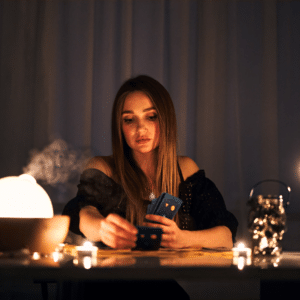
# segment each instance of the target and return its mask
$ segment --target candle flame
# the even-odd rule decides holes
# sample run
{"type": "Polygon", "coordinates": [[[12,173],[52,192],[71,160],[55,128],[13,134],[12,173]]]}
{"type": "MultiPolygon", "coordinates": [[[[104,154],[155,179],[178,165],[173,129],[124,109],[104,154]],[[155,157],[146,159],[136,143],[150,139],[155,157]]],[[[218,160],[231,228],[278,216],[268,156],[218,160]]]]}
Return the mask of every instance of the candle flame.
{"type": "Polygon", "coordinates": [[[244,243],[239,243],[237,248],[240,250],[245,249],[245,247],[244,243]]]}
{"type": "Polygon", "coordinates": [[[83,246],[85,250],[86,249],[89,250],[87,249],[92,249],[93,245],[91,242],[88,241],[84,242],[83,246]]]}

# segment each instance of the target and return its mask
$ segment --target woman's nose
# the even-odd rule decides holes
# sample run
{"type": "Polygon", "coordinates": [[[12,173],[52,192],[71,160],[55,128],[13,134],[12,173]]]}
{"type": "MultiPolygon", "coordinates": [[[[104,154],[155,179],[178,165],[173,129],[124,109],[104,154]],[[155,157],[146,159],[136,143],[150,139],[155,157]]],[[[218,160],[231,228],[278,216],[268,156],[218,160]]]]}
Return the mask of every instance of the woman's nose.
{"type": "Polygon", "coordinates": [[[144,121],[139,121],[137,125],[137,129],[138,131],[147,130],[146,125],[144,121]]]}

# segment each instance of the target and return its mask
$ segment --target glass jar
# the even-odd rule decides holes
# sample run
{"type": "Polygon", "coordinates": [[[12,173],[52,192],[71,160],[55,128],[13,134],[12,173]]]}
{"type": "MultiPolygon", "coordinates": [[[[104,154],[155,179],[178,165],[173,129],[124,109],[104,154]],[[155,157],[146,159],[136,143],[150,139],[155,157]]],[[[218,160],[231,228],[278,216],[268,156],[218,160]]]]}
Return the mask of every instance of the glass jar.
{"type": "Polygon", "coordinates": [[[286,225],[286,218],[285,207],[289,204],[288,199],[285,205],[283,195],[263,195],[253,196],[254,190],[257,186],[265,182],[269,182],[271,181],[283,184],[288,189],[288,198],[291,189],[282,182],[277,180],[265,180],[256,184],[252,189],[250,194],[250,198],[248,202],[250,209],[248,217],[248,228],[251,235],[252,243],[252,256],[266,256],[273,257],[280,256],[282,249],[282,242],[283,236],[287,228],[286,225]]]}

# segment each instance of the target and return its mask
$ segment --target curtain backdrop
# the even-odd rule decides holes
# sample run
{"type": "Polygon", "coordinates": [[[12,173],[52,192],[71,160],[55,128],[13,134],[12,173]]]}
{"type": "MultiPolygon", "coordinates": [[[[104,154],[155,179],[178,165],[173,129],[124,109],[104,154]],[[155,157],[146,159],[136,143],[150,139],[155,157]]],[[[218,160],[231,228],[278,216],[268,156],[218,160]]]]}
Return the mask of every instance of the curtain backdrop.
{"type": "MultiPolygon", "coordinates": [[[[0,177],[19,175],[28,162],[30,149],[41,149],[60,137],[75,149],[90,150],[92,155],[108,155],[112,153],[110,123],[113,100],[118,88],[129,77],[144,74],[154,77],[168,89],[174,102],[178,124],[180,154],[190,156],[217,186],[224,196],[227,206],[237,217],[240,223],[238,237],[244,238],[247,234],[247,201],[251,187],[260,180],[271,178],[281,180],[292,187],[291,204],[287,210],[289,223],[288,232],[285,244],[289,249],[300,248],[299,218],[300,212],[300,58],[300,3],[296,1],[223,1],[165,0],[33,1],[0,1],[0,123],[1,127],[0,168],[0,177]]],[[[51,190],[51,196],[56,213],[60,213],[63,206],[76,192],[75,188],[68,192],[51,190]]]]}

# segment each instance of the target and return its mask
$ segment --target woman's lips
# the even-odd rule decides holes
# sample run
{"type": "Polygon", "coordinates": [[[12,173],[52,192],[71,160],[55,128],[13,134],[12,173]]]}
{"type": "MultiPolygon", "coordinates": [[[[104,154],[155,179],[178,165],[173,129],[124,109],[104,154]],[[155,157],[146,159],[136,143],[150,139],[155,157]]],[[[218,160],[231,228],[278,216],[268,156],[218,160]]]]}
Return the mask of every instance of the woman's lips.
{"type": "Polygon", "coordinates": [[[136,143],[140,144],[144,144],[150,141],[150,139],[140,139],[136,141],[138,142],[136,143]]]}

